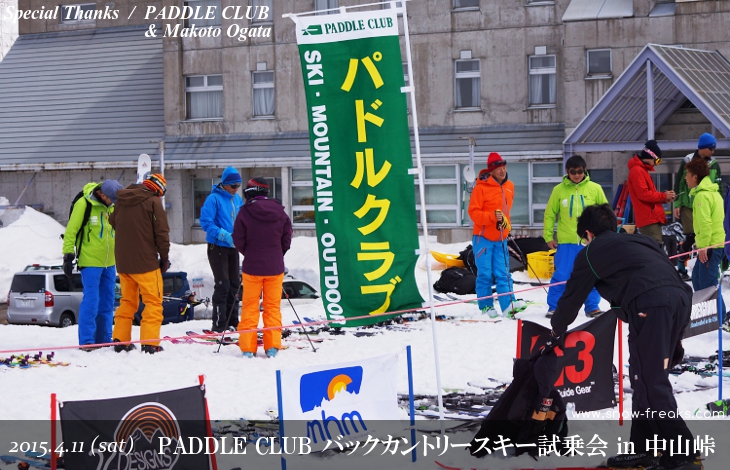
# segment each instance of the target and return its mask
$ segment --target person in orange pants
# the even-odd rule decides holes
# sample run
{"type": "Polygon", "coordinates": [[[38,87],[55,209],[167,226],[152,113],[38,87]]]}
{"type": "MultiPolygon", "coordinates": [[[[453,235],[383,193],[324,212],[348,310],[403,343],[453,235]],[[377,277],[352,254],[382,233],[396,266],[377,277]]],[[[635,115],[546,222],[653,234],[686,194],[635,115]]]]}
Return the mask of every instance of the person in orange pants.
{"type": "MultiPolygon", "coordinates": [[[[159,345],[160,329],[163,319],[162,307],[163,289],[162,275],[169,269],[169,227],[166,214],[160,199],[166,192],[166,181],[163,175],[151,174],[140,184],[134,184],[117,192],[117,202],[109,220],[116,233],[115,254],[120,281],[122,300],[116,312],[112,334],[113,342],[125,343],[131,340],[131,333],[133,318],[138,308],[140,294],[145,305],[141,321],[140,338],[143,342],[141,350],[146,353],[153,354],[163,350],[159,345]]],[[[120,344],[113,347],[117,353],[134,349],[134,344],[120,344]]]]}
{"type": "MultiPolygon", "coordinates": [[[[243,295],[242,318],[239,325],[239,330],[252,330],[257,328],[259,323],[259,300],[263,291],[263,321],[264,327],[278,326],[282,325],[280,305],[284,273],[274,276],[254,276],[243,273],[242,277],[243,285],[243,295]]],[[[264,330],[263,335],[264,349],[267,353],[273,349],[277,351],[281,348],[281,330],[264,330]]],[[[239,337],[239,346],[242,352],[255,352],[257,348],[257,333],[242,333],[239,337]]]]}
{"type": "MultiPolygon", "coordinates": [[[[239,330],[256,330],[259,322],[259,298],[263,293],[263,317],[264,327],[282,327],[280,306],[284,273],[284,255],[290,248],[292,232],[291,222],[283,207],[277,200],[268,198],[269,188],[268,182],[262,177],[249,179],[244,194],[246,201],[239,211],[235,221],[232,238],[235,246],[243,256],[242,272],[243,292],[243,303],[239,325],[239,330]]],[[[267,357],[275,357],[281,347],[281,328],[264,331],[264,349],[267,357]]],[[[239,346],[244,357],[254,358],[257,348],[257,332],[246,332],[239,335],[239,346]]]]}
{"type": "MultiPolygon", "coordinates": [[[[116,311],[115,316],[114,338],[118,339],[123,338],[128,342],[131,338],[131,329],[134,316],[138,309],[140,294],[145,307],[140,324],[140,340],[160,338],[160,329],[163,319],[162,299],[163,295],[163,283],[160,269],[145,273],[139,274],[120,274],[121,296],[120,305],[116,311]]],[[[148,345],[159,346],[159,342],[155,343],[144,343],[148,345]]]]}

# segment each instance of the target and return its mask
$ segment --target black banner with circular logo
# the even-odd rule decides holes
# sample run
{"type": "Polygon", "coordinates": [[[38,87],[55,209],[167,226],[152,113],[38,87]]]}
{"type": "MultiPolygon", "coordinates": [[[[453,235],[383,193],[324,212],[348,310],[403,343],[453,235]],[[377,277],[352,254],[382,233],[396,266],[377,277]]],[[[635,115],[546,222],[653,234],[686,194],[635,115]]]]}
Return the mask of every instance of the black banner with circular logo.
{"type": "Polygon", "coordinates": [[[217,450],[210,447],[213,440],[207,437],[204,390],[199,386],[189,388],[138,396],[86,401],[67,401],[60,404],[60,413],[63,442],[57,445],[56,453],[61,453],[65,460],[65,468],[79,470],[129,470],[134,469],[157,470],[204,470],[210,468],[210,454],[217,450]]]}

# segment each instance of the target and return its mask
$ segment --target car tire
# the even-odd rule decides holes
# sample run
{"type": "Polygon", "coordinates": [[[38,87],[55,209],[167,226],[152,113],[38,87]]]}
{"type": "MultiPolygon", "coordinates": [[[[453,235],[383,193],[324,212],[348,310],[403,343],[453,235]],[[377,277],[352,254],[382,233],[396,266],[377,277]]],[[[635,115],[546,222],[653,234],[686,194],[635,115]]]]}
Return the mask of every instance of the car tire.
{"type": "Polygon", "coordinates": [[[65,314],[62,314],[59,320],[59,328],[64,328],[72,326],[74,323],[74,319],[72,314],[68,313],[63,313],[65,314]]]}

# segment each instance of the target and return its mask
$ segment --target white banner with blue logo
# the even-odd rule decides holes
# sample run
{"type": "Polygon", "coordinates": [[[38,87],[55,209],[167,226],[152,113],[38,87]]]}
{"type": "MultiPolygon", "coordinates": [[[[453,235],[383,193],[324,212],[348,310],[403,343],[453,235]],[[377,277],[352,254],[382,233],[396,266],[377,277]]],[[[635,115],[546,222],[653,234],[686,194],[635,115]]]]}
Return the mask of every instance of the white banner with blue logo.
{"type": "Polygon", "coordinates": [[[280,371],[280,415],[286,423],[285,436],[309,437],[312,451],[323,450],[329,444],[329,448],[336,447],[333,442],[345,440],[350,442],[365,440],[369,437],[387,437],[388,433],[383,429],[379,435],[379,428],[385,428],[385,422],[399,419],[397,391],[398,354],[394,353],[345,363],[280,371]]]}

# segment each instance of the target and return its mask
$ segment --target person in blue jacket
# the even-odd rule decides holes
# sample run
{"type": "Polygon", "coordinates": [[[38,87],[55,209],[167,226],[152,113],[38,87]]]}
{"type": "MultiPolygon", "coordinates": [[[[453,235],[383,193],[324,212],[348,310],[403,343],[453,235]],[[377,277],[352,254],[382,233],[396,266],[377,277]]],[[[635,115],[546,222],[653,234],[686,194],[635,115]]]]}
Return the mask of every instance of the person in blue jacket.
{"type": "Polygon", "coordinates": [[[242,183],[241,175],[235,168],[228,166],[223,172],[220,183],[213,188],[211,193],[206,199],[201,209],[200,220],[201,227],[206,233],[206,241],[208,245],[207,254],[214,277],[214,293],[212,297],[213,314],[212,319],[212,330],[216,332],[222,332],[231,327],[237,330],[239,318],[239,289],[241,281],[239,269],[240,263],[239,253],[235,247],[232,238],[233,227],[237,214],[243,203],[241,196],[237,193],[242,183]]]}

